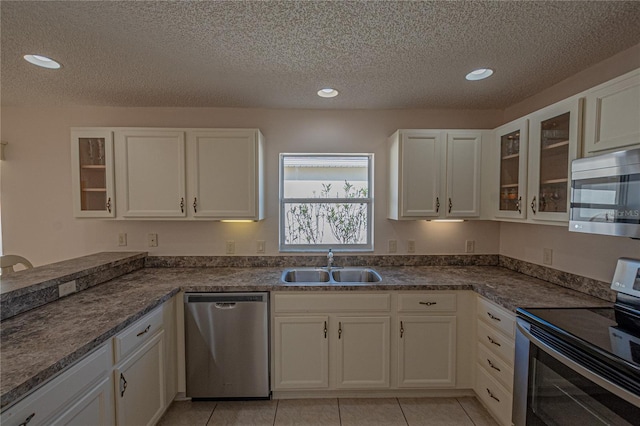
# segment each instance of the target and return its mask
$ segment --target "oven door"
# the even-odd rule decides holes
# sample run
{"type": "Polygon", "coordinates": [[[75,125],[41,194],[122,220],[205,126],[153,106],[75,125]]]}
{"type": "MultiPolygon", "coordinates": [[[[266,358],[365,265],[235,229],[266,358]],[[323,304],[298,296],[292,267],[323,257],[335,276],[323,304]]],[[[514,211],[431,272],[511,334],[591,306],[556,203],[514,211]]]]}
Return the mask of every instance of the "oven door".
{"type": "MultiPolygon", "coordinates": [[[[531,331],[532,325],[518,317],[517,322],[513,412],[513,422],[514,426],[561,425],[638,425],[640,421],[640,396],[616,383],[617,378],[602,376],[593,372],[592,368],[598,371],[603,371],[590,356],[581,357],[577,351],[561,347],[562,343],[557,346],[552,342],[559,339],[549,335],[542,337],[541,333],[546,333],[536,326],[533,336],[531,331]],[[586,368],[582,363],[591,364],[586,368]],[[576,358],[582,360],[577,363],[576,358]]],[[[632,387],[640,384],[635,382],[632,387]]]]}

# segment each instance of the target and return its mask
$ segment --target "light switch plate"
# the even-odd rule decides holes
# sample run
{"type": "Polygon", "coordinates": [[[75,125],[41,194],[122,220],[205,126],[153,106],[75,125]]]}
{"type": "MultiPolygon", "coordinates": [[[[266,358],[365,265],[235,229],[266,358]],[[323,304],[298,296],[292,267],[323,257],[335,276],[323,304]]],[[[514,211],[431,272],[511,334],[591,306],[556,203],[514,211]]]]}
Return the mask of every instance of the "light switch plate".
{"type": "Polygon", "coordinates": [[[465,245],[465,253],[474,253],[475,251],[475,240],[466,240],[465,245]]]}
{"type": "Polygon", "coordinates": [[[258,240],[256,243],[256,252],[259,253],[265,253],[265,241],[263,240],[258,240]]]}
{"type": "Polygon", "coordinates": [[[127,246],[127,234],[125,233],[119,233],[118,240],[118,245],[121,246],[127,246]]]}

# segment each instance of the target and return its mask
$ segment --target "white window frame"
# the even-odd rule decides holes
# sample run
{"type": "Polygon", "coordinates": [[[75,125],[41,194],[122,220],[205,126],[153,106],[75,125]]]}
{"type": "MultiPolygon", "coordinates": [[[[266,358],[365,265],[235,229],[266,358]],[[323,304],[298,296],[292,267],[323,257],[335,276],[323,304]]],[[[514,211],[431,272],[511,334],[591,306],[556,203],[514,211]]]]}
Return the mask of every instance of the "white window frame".
{"type": "Polygon", "coordinates": [[[280,153],[279,164],[279,252],[324,252],[331,248],[333,252],[374,252],[374,222],[373,218],[374,212],[374,153],[280,153]],[[289,156],[308,157],[367,157],[368,198],[363,198],[284,198],[284,159],[289,156]],[[325,204],[350,203],[367,204],[367,223],[366,242],[362,244],[342,244],[338,243],[332,244],[285,244],[285,206],[289,203],[320,203],[325,204]]]}

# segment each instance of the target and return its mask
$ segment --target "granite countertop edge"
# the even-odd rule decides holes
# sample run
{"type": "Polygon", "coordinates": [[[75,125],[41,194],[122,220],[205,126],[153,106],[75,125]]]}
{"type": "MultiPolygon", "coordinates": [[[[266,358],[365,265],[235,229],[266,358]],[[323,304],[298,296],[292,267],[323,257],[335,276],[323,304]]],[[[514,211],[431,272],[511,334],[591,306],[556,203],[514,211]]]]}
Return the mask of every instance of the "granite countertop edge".
{"type": "Polygon", "coordinates": [[[572,306],[591,307],[612,306],[609,302],[571,290],[497,266],[419,266],[415,267],[376,267],[384,279],[374,284],[343,285],[309,284],[297,285],[285,284],[280,281],[281,268],[144,268],[119,277],[100,285],[21,314],[0,323],[3,345],[0,374],[0,409],[4,410],[127,327],[153,309],[180,292],[281,291],[391,291],[466,290],[473,291],[512,312],[518,307],[557,307],[572,306]],[[27,337],[46,339],[48,335],[59,336],[55,345],[42,355],[47,361],[33,360],[29,366],[20,365],[20,352],[33,353],[47,344],[28,342],[27,337]],[[78,326],[97,330],[92,334],[77,337],[78,326]],[[532,293],[540,297],[540,302],[531,304],[527,299],[532,293]],[[517,294],[516,288],[527,285],[527,291],[517,294]],[[57,350],[57,342],[66,341],[66,347],[57,350]],[[52,323],[50,318],[58,318],[59,323],[52,323]]]}

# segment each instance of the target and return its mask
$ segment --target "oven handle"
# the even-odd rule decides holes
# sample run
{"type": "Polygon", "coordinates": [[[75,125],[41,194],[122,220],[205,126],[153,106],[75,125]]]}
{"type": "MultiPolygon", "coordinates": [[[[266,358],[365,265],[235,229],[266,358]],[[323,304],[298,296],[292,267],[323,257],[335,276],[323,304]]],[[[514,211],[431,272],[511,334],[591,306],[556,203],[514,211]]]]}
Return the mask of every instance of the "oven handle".
{"type": "Polygon", "coordinates": [[[518,331],[539,348],[560,362],[593,382],[597,385],[626,401],[640,407],[640,397],[635,396],[629,391],[592,372],[588,369],[552,348],[531,334],[526,328],[522,326],[519,319],[517,323],[518,331]]]}

